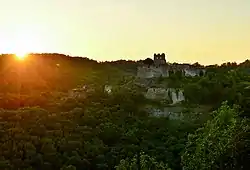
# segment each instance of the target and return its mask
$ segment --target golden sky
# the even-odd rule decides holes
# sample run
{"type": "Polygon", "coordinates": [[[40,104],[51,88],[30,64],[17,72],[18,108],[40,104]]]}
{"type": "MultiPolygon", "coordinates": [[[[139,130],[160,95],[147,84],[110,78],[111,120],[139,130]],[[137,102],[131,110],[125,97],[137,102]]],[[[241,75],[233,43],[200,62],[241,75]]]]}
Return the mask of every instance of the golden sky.
{"type": "Polygon", "coordinates": [[[86,56],[98,60],[106,60],[129,59],[135,60],[145,58],[151,56],[154,52],[159,53],[165,52],[169,62],[187,62],[192,63],[197,61],[203,64],[209,64],[220,63],[228,61],[236,61],[240,62],[250,57],[250,0],[0,0],[0,53],[43,52],[53,52],[69,54],[75,56],[86,56]]]}

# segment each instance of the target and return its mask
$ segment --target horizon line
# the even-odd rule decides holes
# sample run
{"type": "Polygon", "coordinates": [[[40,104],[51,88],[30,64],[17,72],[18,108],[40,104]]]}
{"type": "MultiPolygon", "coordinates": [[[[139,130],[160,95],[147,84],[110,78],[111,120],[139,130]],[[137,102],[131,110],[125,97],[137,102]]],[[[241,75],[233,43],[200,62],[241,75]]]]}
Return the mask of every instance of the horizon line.
{"type": "MultiPolygon", "coordinates": [[[[144,57],[144,59],[141,59],[143,58],[137,60],[127,59],[108,60],[97,60],[93,58],[87,56],[75,55],[74,55],[70,53],[66,53],[50,52],[28,52],[27,55],[33,55],[40,54],[38,55],[45,54],[51,54],[62,55],[70,57],[74,57],[87,58],[87,59],[97,61],[98,63],[107,62],[125,61],[132,61],[136,62],[147,59],[148,58],[153,59],[153,56],[155,54],[163,54],[161,53],[152,53],[154,54],[152,56],[148,57],[144,57]]],[[[245,61],[241,60],[243,61],[223,61],[220,63],[206,64],[202,64],[199,62],[198,61],[194,62],[182,62],[172,61],[174,62],[167,61],[167,63],[171,63],[184,64],[189,64],[191,65],[197,63],[204,66],[215,65],[221,65],[225,63],[235,63],[239,64],[244,62],[249,60],[247,59],[243,60],[245,61]]],[[[14,53],[0,53],[0,55],[17,55],[14,53]]]]}

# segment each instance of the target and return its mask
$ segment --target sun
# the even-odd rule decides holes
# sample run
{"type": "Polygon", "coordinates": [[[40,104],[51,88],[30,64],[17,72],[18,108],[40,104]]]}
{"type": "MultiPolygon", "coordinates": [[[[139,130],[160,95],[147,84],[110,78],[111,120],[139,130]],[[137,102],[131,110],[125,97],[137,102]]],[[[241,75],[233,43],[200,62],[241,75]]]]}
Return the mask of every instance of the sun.
{"type": "Polygon", "coordinates": [[[20,53],[16,53],[15,55],[18,60],[23,60],[27,57],[28,53],[22,52],[18,52],[20,53]]]}

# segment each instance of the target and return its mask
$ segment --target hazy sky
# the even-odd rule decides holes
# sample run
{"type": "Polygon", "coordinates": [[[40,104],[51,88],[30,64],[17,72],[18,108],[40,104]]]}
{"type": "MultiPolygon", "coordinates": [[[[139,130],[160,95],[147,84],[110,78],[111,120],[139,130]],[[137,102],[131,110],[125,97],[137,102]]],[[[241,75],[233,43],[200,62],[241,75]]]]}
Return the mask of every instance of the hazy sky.
{"type": "Polygon", "coordinates": [[[203,64],[221,63],[227,61],[243,61],[250,56],[250,0],[0,0],[0,53],[31,52],[52,52],[65,53],[73,55],[86,56],[99,60],[131,59],[135,60],[151,56],[155,52],[165,52],[169,61],[184,62],[193,62],[197,61],[203,64]]]}

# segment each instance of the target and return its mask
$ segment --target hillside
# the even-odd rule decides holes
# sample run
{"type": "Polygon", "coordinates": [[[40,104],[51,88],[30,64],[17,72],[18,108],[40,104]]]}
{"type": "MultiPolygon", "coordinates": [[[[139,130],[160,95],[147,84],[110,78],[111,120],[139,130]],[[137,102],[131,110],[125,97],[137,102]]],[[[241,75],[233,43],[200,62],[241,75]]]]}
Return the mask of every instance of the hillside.
{"type": "MultiPolygon", "coordinates": [[[[68,56],[60,54],[31,54],[23,61],[16,60],[13,55],[0,55],[0,141],[0,169],[7,170],[30,170],[34,169],[43,170],[103,170],[107,169],[125,170],[129,169],[178,170],[183,169],[187,170],[234,169],[247,169],[250,151],[249,132],[250,76],[248,72],[250,65],[249,61],[240,64],[232,63],[210,66],[202,66],[206,73],[198,76],[184,76],[180,71],[172,72],[165,77],[161,76],[157,77],[145,78],[138,77],[137,68],[141,66],[142,61],[131,61],[99,62],[85,58],[68,56]]],[[[187,65],[174,63],[174,67],[183,67],[187,65]]],[[[201,68],[200,64],[189,65],[195,68],[201,68]]]]}

